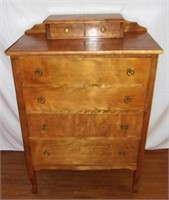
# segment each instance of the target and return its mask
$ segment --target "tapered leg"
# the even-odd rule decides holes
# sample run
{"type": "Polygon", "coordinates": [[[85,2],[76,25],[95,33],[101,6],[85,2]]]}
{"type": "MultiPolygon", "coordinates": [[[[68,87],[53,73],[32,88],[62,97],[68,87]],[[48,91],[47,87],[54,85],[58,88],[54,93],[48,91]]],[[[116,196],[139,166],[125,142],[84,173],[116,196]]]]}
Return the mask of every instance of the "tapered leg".
{"type": "Polygon", "coordinates": [[[139,179],[140,175],[139,177],[139,171],[137,170],[135,170],[133,174],[133,181],[132,190],[134,193],[138,192],[138,185],[139,179]]]}
{"type": "Polygon", "coordinates": [[[33,194],[36,194],[37,192],[37,187],[36,174],[34,170],[31,170],[31,172],[29,168],[29,172],[28,172],[31,184],[32,184],[32,190],[31,190],[33,194]]]}
{"type": "Polygon", "coordinates": [[[31,190],[33,194],[36,194],[37,192],[37,185],[32,185],[32,190],[31,190]]]}
{"type": "Polygon", "coordinates": [[[33,194],[36,194],[37,192],[37,187],[36,174],[34,170],[30,170],[29,168],[28,172],[28,176],[29,174],[30,181],[32,185],[32,190],[31,190],[33,194]]]}
{"type": "Polygon", "coordinates": [[[30,163],[31,159],[30,161],[30,155],[27,151],[27,154],[25,151],[25,156],[27,159],[26,158],[26,163],[28,175],[29,178],[32,186],[32,190],[31,190],[33,194],[36,194],[37,192],[37,185],[36,174],[35,169],[34,171],[31,161],[30,163]]]}

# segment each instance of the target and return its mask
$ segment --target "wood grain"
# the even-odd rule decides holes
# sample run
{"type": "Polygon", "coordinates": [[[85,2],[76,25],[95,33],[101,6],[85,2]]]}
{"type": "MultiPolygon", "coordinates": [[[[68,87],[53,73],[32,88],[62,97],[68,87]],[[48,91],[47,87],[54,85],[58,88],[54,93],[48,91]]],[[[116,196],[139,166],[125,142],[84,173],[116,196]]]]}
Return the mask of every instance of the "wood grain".
{"type": "Polygon", "coordinates": [[[144,154],[146,141],[147,133],[149,122],[151,110],[153,96],[154,86],[156,74],[157,67],[158,55],[153,55],[152,58],[151,64],[151,68],[148,86],[147,91],[147,100],[145,103],[145,114],[143,122],[142,136],[141,137],[142,139],[140,140],[139,151],[137,162],[137,168],[134,174],[133,181],[133,191],[136,192],[137,192],[138,188],[138,184],[141,173],[143,158],[144,158],[144,154]]]}
{"type": "Polygon", "coordinates": [[[30,150],[30,146],[28,136],[28,128],[27,124],[25,108],[25,104],[23,99],[23,95],[21,85],[21,80],[19,79],[20,75],[20,72],[18,62],[18,58],[16,57],[12,57],[11,59],[12,63],[12,67],[14,79],[15,86],[16,90],[17,100],[19,111],[19,116],[21,124],[22,136],[24,148],[25,158],[27,169],[28,174],[30,181],[32,185],[32,192],[35,193],[37,192],[37,188],[36,175],[32,164],[32,160],[30,150]]]}
{"type": "Polygon", "coordinates": [[[28,60],[27,57],[20,57],[19,62],[22,80],[23,87],[28,87],[49,86],[55,86],[64,85],[73,86],[77,87],[86,85],[87,86],[93,85],[100,86],[104,85],[109,86],[117,84],[134,84],[134,85],[138,84],[146,86],[148,80],[150,67],[151,63],[151,58],[118,58],[106,57],[108,58],[100,57],[85,57],[71,56],[63,57],[41,56],[37,57],[32,55],[28,60]],[[38,76],[35,74],[38,69],[42,71],[42,75],[38,76]],[[134,74],[128,75],[128,70],[133,70],[134,74]]]}
{"type": "Polygon", "coordinates": [[[107,39],[85,40],[46,40],[46,34],[42,34],[26,35],[22,36],[16,43],[6,50],[6,54],[9,55],[63,55],[67,54],[72,55],[72,54],[77,55],[95,54],[99,55],[103,54],[106,55],[119,54],[117,55],[134,54],[160,54],[164,52],[161,48],[148,33],[126,33],[123,39],[107,39]]]}
{"type": "Polygon", "coordinates": [[[98,166],[102,166],[102,169],[104,169],[104,166],[109,166],[113,168],[117,168],[135,169],[137,157],[138,144],[138,140],[130,140],[130,144],[127,140],[121,140],[123,139],[118,140],[98,138],[99,139],[93,138],[81,139],[73,138],[69,138],[46,140],[48,139],[30,139],[31,147],[31,151],[33,160],[33,164],[36,169],[44,168],[43,165],[47,170],[47,166],[55,166],[60,165],[62,170],[62,165],[78,165],[80,170],[80,166],[88,166],[90,169],[90,165],[98,166]]]}
{"type": "Polygon", "coordinates": [[[106,14],[108,15],[78,15],[78,19],[76,15],[70,16],[72,15],[66,16],[51,16],[44,21],[44,22],[46,26],[47,35],[47,39],[68,39],[99,38],[122,38],[123,36],[123,30],[124,20],[121,15],[113,14],[112,15],[106,14]],[[65,35],[65,28],[67,29],[65,35]],[[90,16],[93,18],[91,20],[90,16]],[[111,16],[112,18],[109,17],[111,16]],[[67,19],[66,21],[64,20],[67,19]]]}
{"type": "Polygon", "coordinates": [[[88,88],[72,88],[63,87],[59,88],[23,88],[24,101],[25,100],[26,113],[38,114],[43,113],[68,113],[66,114],[73,113],[110,113],[116,110],[143,110],[146,96],[145,89],[141,87],[120,87],[100,88],[96,87],[88,88]],[[125,98],[131,98],[131,102],[125,103],[125,98]],[[41,99],[44,99],[44,103],[37,102],[41,99]]]}
{"type": "Polygon", "coordinates": [[[53,23],[76,23],[77,21],[82,23],[85,22],[101,22],[114,21],[123,22],[124,20],[121,14],[117,13],[110,13],[106,14],[86,14],[70,15],[51,15],[45,19],[44,23],[46,24],[53,23]]]}
{"type": "Polygon", "coordinates": [[[86,23],[86,25],[85,36],[88,37],[105,38],[119,38],[123,37],[122,30],[121,32],[122,26],[120,22],[99,22],[97,23],[86,23]]]}
{"type": "Polygon", "coordinates": [[[110,114],[76,114],[72,115],[70,114],[46,115],[42,114],[38,115],[27,115],[27,118],[29,130],[29,137],[53,138],[58,137],[71,137],[71,136],[80,138],[95,137],[102,137],[107,138],[111,137],[118,138],[140,138],[141,134],[143,114],[143,112],[121,112],[120,111],[110,114]]]}
{"type": "Polygon", "coordinates": [[[144,27],[139,25],[138,23],[134,22],[125,21],[124,26],[124,32],[130,32],[134,33],[139,32],[147,32],[147,29],[144,27]]]}
{"type": "Polygon", "coordinates": [[[25,31],[25,34],[33,34],[46,33],[46,29],[45,24],[41,23],[43,24],[37,24],[35,25],[31,28],[25,31]]]}
{"type": "Polygon", "coordinates": [[[71,39],[69,38],[74,39],[83,38],[85,33],[85,29],[83,24],[73,23],[75,24],[51,24],[47,26],[47,38],[50,39],[71,39]],[[67,33],[66,31],[67,29],[67,33]]]}

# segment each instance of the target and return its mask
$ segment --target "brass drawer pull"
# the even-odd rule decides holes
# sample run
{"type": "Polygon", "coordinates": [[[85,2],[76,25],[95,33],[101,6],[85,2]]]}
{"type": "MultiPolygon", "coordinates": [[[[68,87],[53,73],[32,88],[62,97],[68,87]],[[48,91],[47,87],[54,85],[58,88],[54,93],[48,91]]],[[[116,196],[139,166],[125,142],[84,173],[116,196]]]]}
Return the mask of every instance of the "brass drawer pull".
{"type": "Polygon", "coordinates": [[[106,31],[106,27],[101,27],[100,31],[103,33],[107,32],[106,31]]]}
{"type": "Polygon", "coordinates": [[[38,68],[35,70],[35,74],[37,77],[41,77],[43,74],[43,73],[42,69],[38,68]]]}
{"type": "Polygon", "coordinates": [[[41,133],[46,133],[47,131],[47,125],[46,124],[42,124],[41,127],[41,133]]]}
{"type": "Polygon", "coordinates": [[[120,155],[118,156],[124,157],[126,153],[124,150],[119,150],[118,154],[120,155]]]}
{"type": "Polygon", "coordinates": [[[45,97],[42,96],[38,98],[38,103],[40,104],[44,104],[45,102],[45,97]]]}
{"type": "Polygon", "coordinates": [[[121,129],[126,130],[128,129],[129,125],[127,124],[122,124],[121,127],[121,129]]]}
{"type": "Polygon", "coordinates": [[[134,69],[128,68],[126,73],[127,73],[128,76],[133,76],[135,72],[134,69]]]}
{"type": "Polygon", "coordinates": [[[132,100],[130,96],[126,96],[124,99],[124,102],[127,104],[131,103],[132,100]]]}
{"type": "Polygon", "coordinates": [[[52,154],[47,150],[46,150],[43,152],[44,156],[50,156],[52,154]]]}
{"type": "Polygon", "coordinates": [[[65,28],[64,31],[65,34],[68,34],[69,33],[69,29],[67,28],[65,28]]]}

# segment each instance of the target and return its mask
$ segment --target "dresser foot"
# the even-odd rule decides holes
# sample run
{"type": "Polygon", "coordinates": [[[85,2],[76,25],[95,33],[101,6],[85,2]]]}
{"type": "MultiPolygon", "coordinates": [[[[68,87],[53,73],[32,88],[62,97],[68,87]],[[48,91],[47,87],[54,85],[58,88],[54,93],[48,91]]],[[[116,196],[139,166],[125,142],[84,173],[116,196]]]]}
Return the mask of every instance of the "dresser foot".
{"type": "Polygon", "coordinates": [[[31,192],[34,194],[38,193],[37,192],[37,185],[33,185],[32,188],[31,192]]]}
{"type": "Polygon", "coordinates": [[[133,185],[132,187],[132,191],[133,193],[137,193],[138,191],[138,189],[136,185],[133,185]]]}
{"type": "Polygon", "coordinates": [[[34,170],[32,169],[31,171],[29,168],[28,172],[29,170],[29,174],[30,178],[29,176],[32,187],[32,189],[31,190],[33,194],[36,194],[37,192],[37,187],[36,174],[34,170]]]}
{"type": "Polygon", "coordinates": [[[133,193],[137,193],[138,191],[138,186],[139,176],[137,171],[135,169],[133,176],[133,180],[132,191],[133,193]]]}

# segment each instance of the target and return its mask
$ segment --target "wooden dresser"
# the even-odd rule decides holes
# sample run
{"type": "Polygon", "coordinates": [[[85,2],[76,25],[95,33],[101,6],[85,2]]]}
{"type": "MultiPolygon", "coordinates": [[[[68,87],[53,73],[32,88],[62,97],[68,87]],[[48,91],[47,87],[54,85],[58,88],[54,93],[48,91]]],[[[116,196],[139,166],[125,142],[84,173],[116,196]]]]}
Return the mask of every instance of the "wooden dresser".
{"type": "Polygon", "coordinates": [[[133,182],[133,191],[136,193],[141,169],[150,114],[153,91],[158,57],[163,51],[147,32],[146,28],[140,26],[136,23],[127,21],[119,14],[98,14],[93,15],[63,15],[59,16],[55,15],[50,16],[41,24],[36,25],[32,28],[26,31],[22,37],[6,51],[6,54],[11,56],[12,65],[17,97],[20,119],[28,173],[32,186],[32,192],[37,193],[36,171],[45,169],[86,170],[117,169],[129,169],[134,171],[133,182]]]}

